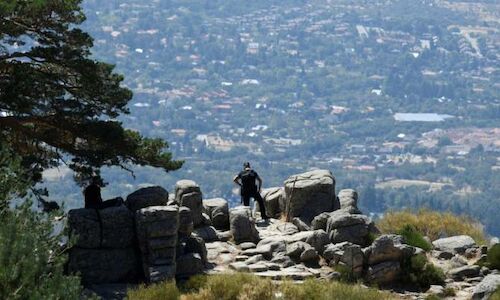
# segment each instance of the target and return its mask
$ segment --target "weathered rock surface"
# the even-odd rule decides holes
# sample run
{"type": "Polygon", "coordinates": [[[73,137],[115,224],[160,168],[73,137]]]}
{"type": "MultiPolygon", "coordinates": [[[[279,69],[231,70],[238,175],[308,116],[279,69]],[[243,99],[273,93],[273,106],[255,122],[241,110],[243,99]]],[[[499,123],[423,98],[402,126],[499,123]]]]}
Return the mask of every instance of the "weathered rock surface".
{"type": "Polygon", "coordinates": [[[202,273],[204,269],[204,263],[202,257],[197,253],[188,253],[177,257],[176,262],[176,278],[183,278],[202,273]]]}
{"type": "MultiPolygon", "coordinates": [[[[270,188],[262,189],[261,195],[264,201],[265,206],[266,210],[266,214],[270,217],[276,218],[278,219],[284,211],[285,207],[285,197],[284,188],[280,187],[274,187],[270,188]]],[[[255,204],[258,206],[258,203],[255,204]]]]}
{"type": "Polygon", "coordinates": [[[371,282],[379,283],[380,284],[384,284],[392,282],[400,275],[401,271],[400,263],[396,261],[387,261],[369,267],[367,271],[367,280],[371,282]]]}
{"type": "Polygon", "coordinates": [[[199,185],[195,182],[191,180],[178,180],[175,186],[175,200],[178,205],[183,206],[189,207],[191,211],[194,225],[196,227],[203,223],[202,212],[203,214],[202,194],[199,185]]]}
{"type": "Polygon", "coordinates": [[[187,207],[183,206],[179,208],[179,227],[178,231],[179,235],[188,236],[190,236],[194,229],[194,225],[192,217],[191,210],[187,207]]]}
{"type": "Polygon", "coordinates": [[[142,208],[136,212],[136,228],[143,269],[146,279],[151,282],[159,280],[170,279],[174,278],[176,271],[175,265],[177,248],[177,240],[179,225],[179,214],[177,206],[151,206],[153,207],[142,208]]]}
{"type": "Polygon", "coordinates": [[[159,186],[150,187],[142,188],[128,195],[125,202],[127,207],[132,211],[136,211],[143,208],[151,206],[156,206],[167,205],[169,197],[168,192],[163,188],[159,186]]]}
{"type": "Polygon", "coordinates": [[[315,170],[308,172],[291,176],[285,182],[285,194],[287,206],[285,210],[289,217],[300,217],[305,222],[310,223],[314,217],[323,212],[334,211],[336,201],[335,188],[335,179],[329,170],[315,170]]]}
{"type": "Polygon", "coordinates": [[[255,226],[255,223],[253,217],[251,217],[251,212],[249,208],[244,206],[239,206],[230,210],[230,229],[233,236],[234,240],[237,244],[244,242],[252,242],[257,243],[260,239],[259,234],[255,226]]]}
{"type": "Polygon", "coordinates": [[[118,207],[110,207],[102,210],[88,209],[76,209],[68,211],[68,224],[70,229],[69,233],[71,237],[76,236],[76,246],[82,248],[122,248],[131,247],[133,243],[135,234],[133,213],[123,205],[118,207]]]}
{"type": "Polygon", "coordinates": [[[195,235],[203,239],[204,241],[209,242],[216,241],[220,240],[220,236],[216,229],[212,226],[204,226],[196,228],[193,232],[193,235],[195,235]]]}
{"type": "Polygon", "coordinates": [[[357,203],[358,199],[358,195],[356,191],[352,189],[344,189],[340,191],[339,190],[338,198],[339,204],[341,209],[350,213],[355,214],[359,214],[361,213],[358,208],[357,203]]]}
{"type": "Polygon", "coordinates": [[[458,235],[460,236],[455,236],[444,238],[439,239],[432,242],[433,246],[437,249],[443,251],[447,251],[455,253],[464,253],[466,249],[476,246],[476,244],[472,237],[465,235],[458,235]]]}
{"type": "Polygon", "coordinates": [[[482,280],[478,285],[474,287],[472,294],[472,299],[477,300],[482,299],[480,300],[485,300],[489,298],[491,294],[493,294],[499,287],[500,289],[500,274],[490,274],[485,277],[482,280]]]}
{"type": "Polygon", "coordinates": [[[402,236],[394,235],[382,235],[376,239],[365,253],[367,256],[367,263],[371,265],[377,264],[381,262],[388,261],[400,261],[404,257],[409,257],[414,254],[415,250],[414,248],[406,244],[402,244],[403,240],[402,236]]]}
{"type": "Polygon", "coordinates": [[[309,225],[307,224],[302,220],[298,217],[294,217],[292,220],[292,223],[297,227],[299,231],[310,231],[311,229],[309,225]]]}
{"type": "Polygon", "coordinates": [[[229,230],[229,212],[228,203],[226,199],[220,198],[216,198],[203,201],[204,212],[208,215],[214,227],[219,230],[229,230]]]}
{"type": "Polygon", "coordinates": [[[371,220],[367,216],[358,214],[350,214],[343,211],[337,211],[331,214],[327,221],[327,226],[326,230],[329,235],[331,242],[336,243],[347,241],[363,246],[368,245],[370,241],[369,234],[373,232],[374,227],[371,220]]]}
{"type": "Polygon", "coordinates": [[[101,283],[126,282],[133,280],[137,277],[137,269],[138,263],[134,248],[110,249],[84,249],[76,247],[71,249],[68,262],[68,269],[69,273],[75,273],[79,272],[84,284],[101,283]]]}
{"type": "Polygon", "coordinates": [[[476,265],[467,265],[465,266],[459,267],[448,271],[447,275],[455,280],[462,280],[466,278],[471,278],[479,276],[481,267],[476,265]]]}

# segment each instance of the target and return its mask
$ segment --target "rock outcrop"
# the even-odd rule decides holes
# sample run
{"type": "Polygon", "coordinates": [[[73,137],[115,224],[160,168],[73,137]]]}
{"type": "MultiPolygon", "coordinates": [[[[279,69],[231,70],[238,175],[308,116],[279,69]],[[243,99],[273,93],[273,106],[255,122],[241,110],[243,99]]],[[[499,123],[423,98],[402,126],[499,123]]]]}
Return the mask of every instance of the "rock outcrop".
{"type": "Polygon", "coordinates": [[[314,217],[323,212],[328,212],[332,211],[338,207],[335,192],[335,179],[330,171],[326,170],[317,170],[291,176],[285,182],[285,213],[290,219],[294,217],[299,217],[307,223],[310,223],[314,217]]]}
{"type": "Polygon", "coordinates": [[[229,230],[229,208],[227,200],[220,198],[211,199],[203,200],[203,205],[204,211],[210,219],[212,224],[216,229],[221,230],[229,230]]]}
{"type": "Polygon", "coordinates": [[[126,201],[126,205],[130,210],[134,212],[142,208],[153,206],[167,205],[168,200],[169,196],[168,192],[163,188],[159,186],[154,186],[150,187],[142,188],[134,192],[127,196],[126,201]]]}
{"type": "Polygon", "coordinates": [[[203,223],[203,219],[202,215],[203,211],[202,196],[201,190],[198,184],[191,180],[181,180],[176,183],[175,188],[175,202],[180,206],[185,206],[190,208],[193,220],[195,228],[203,223]]]}
{"type": "Polygon", "coordinates": [[[233,236],[234,240],[237,244],[244,242],[257,242],[260,240],[258,231],[255,226],[255,222],[251,214],[250,208],[243,206],[239,206],[230,210],[230,229],[233,236]]]}
{"type": "Polygon", "coordinates": [[[137,268],[138,260],[135,254],[134,246],[135,234],[133,213],[123,205],[119,207],[112,207],[100,210],[90,209],[81,209],[71,210],[68,214],[68,219],[69,233],[70,237],[75,239],[75,245],[70,251],[68,263],[68,273],[80,273],[83,283],[87,284],[98,283],[111,283],[125,281],[136,278],[138,273],[137,268]]]}
{"type": "Polygon", "coordinates": [[[439,239],[432,242],[433,246],[438,250],[451,252],[454,253],[464,253],[466,249],[476,246],[474,239],[472,237],[465,235],[458,235],[460,236],[455,236],[444,238],[439,239]]]}
{"type": "Polygon", "coordinates": [[[137,210],[136,215],[137,237],[138,239],[143,271],[147,281],[154,282],[171,279],[175,278],[176,270],[176,261],[177,243],[179,224],[179,210],[177,206],[153,206],[137,210]]]}

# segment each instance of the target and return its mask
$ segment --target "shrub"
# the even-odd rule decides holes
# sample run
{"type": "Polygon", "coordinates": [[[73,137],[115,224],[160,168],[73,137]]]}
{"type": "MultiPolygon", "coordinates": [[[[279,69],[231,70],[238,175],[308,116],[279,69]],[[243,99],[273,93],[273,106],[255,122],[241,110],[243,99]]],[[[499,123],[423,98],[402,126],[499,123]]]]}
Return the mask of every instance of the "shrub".
{"type": "Polygon", "coordinates": [[[490,296],[489,300],[500,300],[500,288],[498,289],[490,296]]]}
{"type": "Polygon", "coordinates": [[[426,251],[432,250],[432,246],[429,242],[425,240],[421,233],[418,232],[413,225],[409,224],[407,224],[401,229],[397,232],[397,233],[405,238],[407,244],[417,247],[418,247],[426,251]]]}
{"type": "Polygon", "coordinates": [[[487,266],[491,269],[500,269],[500,244],[495,244],[488,250],[487,257],[487,266]]]}
{"type": "Polygon", "coordinates": [[[172,300],[176,300],[180,298],[180,293],[176,286],[175,282],[169,281],[165,281],[167,282],[163,282],[147,286],[143,285],[137,288],[138,289],[128,290],[127,294],[127,298],[131,300],[144,300],[153,299],[172,300]]]}
{"type": "Polygon", "coordinates": [[[288,281],[286,281],[281,285],[280,290],[282,294],[282,299],[293,300],[306,300],[313,299],[317,300],[354,299],[364,300],[387,299],[395,299],[388,292],[381,292],[375,289],[364,288],[359,285],[354,285],[338,282],[326,282],[313,279],[308,279],[303,284],[299,284],[288,281]]]}
{"type": "Polygon", "coordinates": [[[128,291],[128,299],[134,300],[165,299],[200,300],[222,299],[233,300],[266,300],[271,299],[304,300],[315,299],[319,300],[352,299],[368,300],[387,299],[396,299],[390,293],[377,291],[379,290],[364,288],[358,285],[353,285],[337,282],[326,282],[315,279],[307,280],[301,283],[286,280],[279,284],[267,279],[263,279],[251,274],[239,273],[231,273],[233,274],[210,275],[201,275],[192,277],[190,280],[178,288],[172,283],[155,284],[148,287],[143,286],[134,290],[128,291]],[[179,295],[179,289],[185,294],[179,295]]]}
{"type": "Polygon", "coordinates": [[[410,225],[414,227],[417,232],[424,236],[428,236],[432,241],[443,236],[468,235],[472,237],[478,244],[486,244],[486,239],[484,233],[480,224],[465,216],[457,216],[449,212],[444,213],[422,209],[417,213],[413,213],[409,211],[389,212],[377,223],[377,227],[384,233],[393,233],[402,230],[405,226],[410,225]]]}
{"type": "Polygon", "coordinates": [[[404,276],[403,280],[409,283],[414,284],[423,289],[428,289],[432,284],[443,285],[445,282],[445,276],[442,270],[427,261],[427,258],[423,255],[416,255],[407,260],[403,261],[402,267],[405,276],[404,276]]]}
{"type": "Polygon", "coordinates": [[[13,210],[5,209],[0,212],[0,260],[0,299],[79,299],[81,290],[79,278],[74,276],[65,276],[63,272],[66,258],[59,244],[60,236],[54,236],[52,232],[53,228],[49,218],[31,210],[31,203],[27,203],[18,209],[13,210]]]}

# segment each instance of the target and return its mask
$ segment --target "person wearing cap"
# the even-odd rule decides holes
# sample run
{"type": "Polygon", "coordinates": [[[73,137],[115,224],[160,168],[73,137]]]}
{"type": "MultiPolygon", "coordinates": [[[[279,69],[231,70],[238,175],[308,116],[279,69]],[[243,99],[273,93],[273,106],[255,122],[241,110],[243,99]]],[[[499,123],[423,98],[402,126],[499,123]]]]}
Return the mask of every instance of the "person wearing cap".
{"type": "Polygon", "coordinates": [[[262,219],[267,219],[269,218],[266,214],[264,202],[260,194],[261,189],[262,185],[262,180],[258,174],[251,167],[249,162],[245,162],[243,165],[243,170],[239,174],[235,176],[233,180],[236,184],[240,186],[241,190],[240,192],[243,205],[248,206],[250,205],[250,198],[252,198],[259,203],[259,207],[261,212],[262,219]]]}

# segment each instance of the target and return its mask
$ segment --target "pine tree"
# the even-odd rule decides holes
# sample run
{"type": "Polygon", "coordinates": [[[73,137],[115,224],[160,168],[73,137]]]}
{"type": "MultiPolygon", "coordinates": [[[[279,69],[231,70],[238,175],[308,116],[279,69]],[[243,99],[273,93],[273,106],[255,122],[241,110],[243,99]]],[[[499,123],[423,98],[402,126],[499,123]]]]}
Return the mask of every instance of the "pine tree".
{"type": "Polygon", "coordinates": [[[102,166],[119,166],[130,171],[130,164],[149,165],[162,168],[166,171],[175,170],[181,167],[182,162],[173,160],[171,153],[167,152],[167,143],[160,139],[146,138],[134,131],[125,129],[116,119],[120,114],[129,114],[126,105],[132,96],[131,91],[121,86],[123,77],[113,72],[114,66],[91,59],[92,38],[77,27],[86,19],[80,7],[81,0],[0,0],[0,140],[4,142],[4,147],[21,157],[21,164],[33,183],[40,182],[43,169],[60,165],[63,161],[77,174],[76,179],[83,180],[97,174],[102,166]]]}
{"type": "Polygon", "coordinates": [[[77,276],[64,276],[64,266],[66,259],[65,248],[60,245],[60,235],[53,235],[53,227],[49,217],[30,210],[31,203],[27,202],[17,210],[4,209],[0,210],[0,259],[0,299],[79,299],[81,291],[80,280],[77,276]]]}

